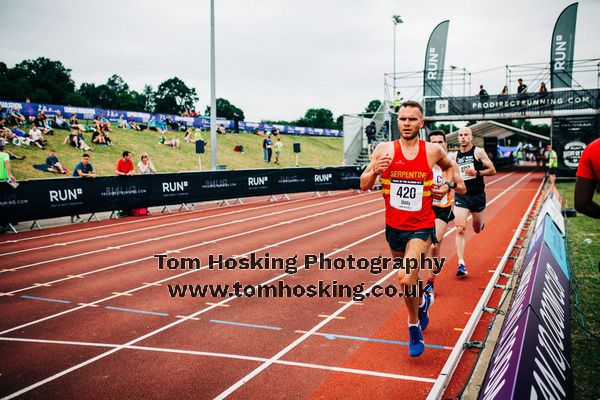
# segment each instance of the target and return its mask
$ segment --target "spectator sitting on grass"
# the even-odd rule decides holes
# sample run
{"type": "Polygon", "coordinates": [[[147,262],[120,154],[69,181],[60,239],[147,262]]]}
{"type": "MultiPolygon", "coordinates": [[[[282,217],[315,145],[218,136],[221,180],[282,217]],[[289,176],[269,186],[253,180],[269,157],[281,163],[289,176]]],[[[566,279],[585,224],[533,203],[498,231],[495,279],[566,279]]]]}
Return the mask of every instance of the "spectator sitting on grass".
{"type": "Polygon", "coordinates": [[[101,119],[100,120],[101,127],[105,129],[103,130],[106,132],[112,132],[111,128],[111,124],[109,120],[107,119],[106,115],[102,115],[101,119]]]}
{"type": "Polygon", "coordinates": [[[130,116],[128,121],[127,124],[129,128],[138,131],[142,130],[141,129],[135,121],[133,116],[130,116]]]}
{"type": "Polygon", "coordinates": [[[32,141],[33,145],[34,144],[41,149],[45,149],[46,143],[42,134],[42,133],[35,124],[31,124],[31,126],[29,132],[29,136],[32,141]]]}
{"type": "Polygon", "coordinates": [[[137,165],[138,171],[138,173],[142,175],[151,174],[156,174],[157,171],[154,166],[152,162],[149,158],[148,154],[144,152],[144,153],[141,154],[141,158],[137,165]]]}
{"type": "Polygon", "coordinates": [[[92,142],[100,145],[104,145],[107,146],[106,137],[104,133],[104,126],[100,124],[98,129],[94,130],[92,134],[92,142]]]}
{"type": "Polygon", "coordinates": [[[81,124],[79,122],[75,113],[73,113],[69,119],[69,125],[71,129],[75,129],[83,131],[85,131],[85,127],[81,124]]]}
{"type": "Polygon", "coordinates": [[[65,174],[68,172],[63,167],[59,161],[58,157],[56,155],[56,151],[52,148],[49,155],[46,159],[46,167],[49,172],[59,173],[61,174],[65,174]]]}
{"type": "Polygon", "coordinates": [[[12,112],[9,118],[10,122],[16,125],[20,125],[25,123],[26,121],[25,117],[21,114],[17,108],[13,108],[12,112]]]}
{"type": "Polygon", "coordinates": [[[57,110],[53,123],[56,128],[58,129],[69,130],[70,128],[68,121],[64,118],[61,111],[57,110]]]}
{"type": "Polygon", "coordinates": [[[171,140],[165,137],[164,132],[161,132],[161,135],[159,139],[159,143],[162,144],[175,148],[179,148],[180,146],[180,142],[179,140],[175,138],[171,140]]]}
{"type": "Polygon", "coordinates": [[[226,133],[225,129],[222,124],[218,124],[217,128],[216,129],[217,133],[220,134],[224,134],[226,133]]]}
{"type": "Polygon", "coordinates": [[[52,135],[54,134],[53,129],[44,111],[43,110],[38,112],[38,114],[34,121],[34,122],[42,132],[45,135],[52,135]]]}
{"type": "Polygon", "coordinates": [[[159,128],[157,124],[156,118],[153,116],[151,116],[149,121],[148,122],[148,128],[153,131],[159,132],[162,136],[163,133],[162,129],[159,128]]]}
{"type": "Polygon", "coordinates": [[[124,119],[122,114],[120,114],[118,119],[117,122],[117,127],[123,129],[129,129],[129,126],[126,120],[124,119]]]}
{"type": "Polygon", "coordinates": [[[164,117],[165,116],[160,116],[159,121],[158,119],[157,124],[158,128],[162,130],[163,131],[167,131],[168,129],[167,123],[164,117]]]}
{"type": "Polygon", "coordinates": [[[128,151],[123,151],[122,158],[117,161],[115,168],[115,174],[119,176],[133,176],[135,173],[134,165],[131,159],[133,155],[128,151]]]}

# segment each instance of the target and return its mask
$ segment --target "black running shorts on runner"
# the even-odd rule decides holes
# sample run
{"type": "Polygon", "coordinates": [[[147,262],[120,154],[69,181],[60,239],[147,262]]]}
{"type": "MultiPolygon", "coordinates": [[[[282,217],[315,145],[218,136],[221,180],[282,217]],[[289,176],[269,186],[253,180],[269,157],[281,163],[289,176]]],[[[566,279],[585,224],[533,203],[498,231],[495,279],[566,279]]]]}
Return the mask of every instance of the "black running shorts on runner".
{"type": "Polygon", "coordinates": [[[433,243],[437,243],[435,227],[431,228],[416,230],[399,230],[386,225],[386,239],[391,249],[397,252],[405,252],[408,241],[415,238],[425,240],[431,238],[433,243]]]}
{"type": "Polygon", "coordinates": [[[558,168],[550,167],[548,169],[548,175],[556,175],[557,169],[558,168]]]}
{"type": "Polygon", "coordinates": [[[436,219],[438,219],[446,223],[446,224],[450,222],[455,219],[455,216],[450,206],[446,207],[436,207],[434,206],[432,207],[436,215],[436,219]]]}
{"type": "Polygon", "coordinates": [[[486,207],[486,196],[485,192],[481,192],[483,193],[472,195],[463,195],[455,194],[455,207],[467,208],[470,212],[482,212],[486,207]]]}

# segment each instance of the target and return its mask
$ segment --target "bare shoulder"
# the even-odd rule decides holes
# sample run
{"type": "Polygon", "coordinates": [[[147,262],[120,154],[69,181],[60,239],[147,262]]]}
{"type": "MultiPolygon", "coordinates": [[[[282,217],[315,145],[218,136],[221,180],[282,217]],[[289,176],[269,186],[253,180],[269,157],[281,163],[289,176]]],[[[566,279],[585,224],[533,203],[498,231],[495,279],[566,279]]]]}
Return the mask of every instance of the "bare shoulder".
{"type": "Polygon", "coordinates": [[[387,154],[388,155],[393,157],[394,151],[394,149],[393,142],[382,142],[378,144],[373,152],[372,157],[372,159],[377,159],[387,154]]]}
{"type": "Polygon", "coordinates": [[[487,154],[483,148],[477,147],[476,146],[474,154],[476,159],[480,160],[483,159],[487,159],[489,158],[487,154]]]}
{"type": "Polygon", "coordinates": [[[442,156],[445,152],[443,148],[438,144],[434,143],[426,142],[426,150],[428,154],[428,155],[432,156],[436,158],[441,158],[442,156]]]}

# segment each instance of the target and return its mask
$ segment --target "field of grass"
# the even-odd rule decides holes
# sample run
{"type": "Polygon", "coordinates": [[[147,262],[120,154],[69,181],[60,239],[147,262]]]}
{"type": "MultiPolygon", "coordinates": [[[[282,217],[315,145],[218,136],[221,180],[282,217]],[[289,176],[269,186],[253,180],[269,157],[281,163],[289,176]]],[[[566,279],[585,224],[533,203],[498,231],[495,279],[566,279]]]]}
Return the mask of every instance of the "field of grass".
{"type": "MultiPolygon", "coordinates": [[[[600,339],[600,285],[600,222],[578,213],[576,217],[567,219],[568,233],[567,243],[571,269],[578,283],[571,295],[572,359],[575,381],[575,399],[600,399],[600,393],[600,339]],[[580,325],[580,315],[576,308],[576,297],[577,292],[581,309],[583,313],[586,327],[597,339],[588,337],[580,325]]],[[[563,208],[573,208],[573,200],[574,182],[562,182],[556,185],[563,197],[563,208]]],[[[596,192],[595,201],[600,203],[600,195],[596,192]]]]}
{"type": "MultiPolygon", "coordinates": [[[[180,150],[159,144],[159,134],[148,130],[141,132],[113,128],[113,132],[110,136],[114,145],[109,147],[95,146],[95,150],[89,152],[92,164],[98,175],[113,175],[115,162],[121,157],[123,149],[133,152],[133,161],[136,166],[141,152],[147,152],[159,172],[197,171],[199,167],[198,154],[195,153],[195,145],[183,142],[184,132],[170,132],[165,136],[169,139],[178,138],[182,143],[180,150]]],[[[343,160],[342,138],[317,137],[281,134],[283,146],[280,158],[281,166],[273,165],[275,153],[268,168],[289,167],[295,166],[295,155],[293,151],[293,142],[301,143],[299,166],[322,166],[341,165],[343,160]]],[[[263,161],[262,136],[246,133],[235,134],[218,135],[217,164],[226,166],[230,170],[268,167],[263,161]],[[233,151],[235,145],[243,145],[244,154],[233,151]]],[[[48,152],[35,147],[8,145],[9,150],[19,155],[26,156],[26,160],[10,160],[16,180],[24,180],[34,178],[56,178],[62,175],[48,173],[34,169],[32,164],[44,164],[48,152]]],[[[48,142],[47,150],[55,149],[63,166],[71,171],[84,153],[62,142],[69,133],[63,130],[56,130],[54,135],[45,137],[48,142]]],[[[202,155],[202,170],[210,170],[210,132],[203,132],[203,137],[207,142],[206,153],[202,155]]],[[[91,133],[85,133],[86,143],[91,144],[91,133]]]]}

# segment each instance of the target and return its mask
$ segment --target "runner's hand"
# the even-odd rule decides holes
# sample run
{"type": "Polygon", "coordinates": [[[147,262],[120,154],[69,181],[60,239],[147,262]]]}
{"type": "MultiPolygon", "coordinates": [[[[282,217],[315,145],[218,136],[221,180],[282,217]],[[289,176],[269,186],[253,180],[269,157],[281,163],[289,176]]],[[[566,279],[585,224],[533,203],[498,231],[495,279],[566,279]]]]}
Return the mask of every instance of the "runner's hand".
{"type": "Polygon", "coordinates": [[[375,174],[379,174],[386,170],[389,166],[392,160],[392,158],[389,154],[385,154],[385,155],[378,159],[375,164],[374,169],[375,174]]]}
{"type": "Polygon", "coordinates": [[[441,185],[433,184],[431,191],[433,199],[440,200],[448,193],[449,189],[448,185],[444,184],[441,185]]]}
{"type": "Polygon", "coordinates": [[[477,171],[473,169],[469,168],[468,167],[465,171],[465,175],[470,176],[476,176],[477,171]]]}

